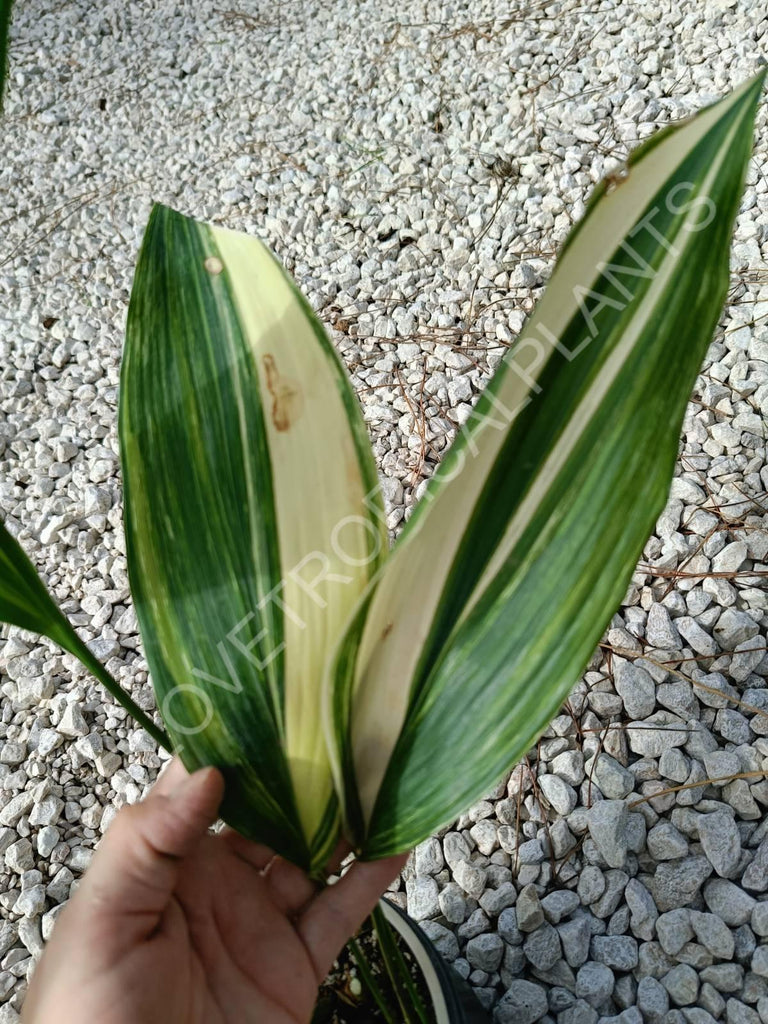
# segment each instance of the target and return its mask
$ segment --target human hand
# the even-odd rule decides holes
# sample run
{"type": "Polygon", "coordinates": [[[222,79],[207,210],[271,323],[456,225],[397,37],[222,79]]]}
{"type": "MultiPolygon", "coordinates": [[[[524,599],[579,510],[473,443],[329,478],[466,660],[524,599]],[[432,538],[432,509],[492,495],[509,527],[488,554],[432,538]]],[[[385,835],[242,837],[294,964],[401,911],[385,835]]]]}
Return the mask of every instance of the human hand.
{"type": "Polygon", "coordinates": [[[211,767],[189,775],[176,759],[141,803],[122,809],[108,830],[78,890],[60,916],[32,980],[22,1013],[23,1024],[207,1024],[304,1024],[310,1020],[318,988],[343,945],[370,912],[381,893],[405,863],[405,856],[354,865],[338,883],[321,890],[297,867],[230,830],[214,836],[207,828],[215,819],[223,792],[223,776],[211,767]]]}

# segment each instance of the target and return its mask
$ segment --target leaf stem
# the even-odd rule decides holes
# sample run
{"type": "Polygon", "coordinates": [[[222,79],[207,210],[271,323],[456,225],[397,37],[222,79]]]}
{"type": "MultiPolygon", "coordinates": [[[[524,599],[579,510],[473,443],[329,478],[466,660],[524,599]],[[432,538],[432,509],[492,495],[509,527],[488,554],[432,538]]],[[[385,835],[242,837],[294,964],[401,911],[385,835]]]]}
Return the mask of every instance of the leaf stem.
{"type": "Polygon", "coordinates": [[[360,973],[362,982],[367,988],[383,1015],[387,1024],[398,1024],[393,1016],[383,993],[378,983],[373,976],[372,972],[364,954],[358,943],[354,938],[350,938],[347,944],[360,973]]]}
{"type": "Polygon", "coordinates": [[[173,744],[166,732],[155,724],[148,714],[141,709],[126,691],[110,674],[73,630],[68,630],[65,634],[55,638],[59,644],[79,659],[84,666],[94,675],[105,688],[128,712],[143,729],[161,746],[169,752],[173,754],[173,744]]]}

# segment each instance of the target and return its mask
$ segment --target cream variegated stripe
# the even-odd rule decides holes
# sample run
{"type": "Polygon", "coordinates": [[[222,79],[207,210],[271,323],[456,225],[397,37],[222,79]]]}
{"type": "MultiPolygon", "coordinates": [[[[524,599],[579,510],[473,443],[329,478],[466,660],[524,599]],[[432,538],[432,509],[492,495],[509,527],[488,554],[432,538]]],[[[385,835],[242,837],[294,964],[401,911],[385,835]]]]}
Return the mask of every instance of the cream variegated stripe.
{"type": "MultiPolygon", "coordinates": [[[[295,288],[272,255],[257,240],[236,232],[213,229],[213,238],[231,282],[233,297],[258,370],[272,470],[281,584],[274,599],[282,613],[285,650],[282,684],[285,749],[305,834],[311,837],[317,834],[333,792],[328,757],[320,724],[319,690],[324,664],[356,601],[381,562],[388,545],[385,519],[377,490],[376,473],[361,431],[350,427],[349,386],[345,372],[329,343],[322,337],[295,288]]],[[[251,501],[251,515],[258,519],[258,501],[251,501]]]]}
{"type": "MultiPolygon", "coordinates": [[[[613,190],[600,193],[582,224],[572,233],[537,311],[479,405],[476,425],[454,447],[445,462],[444,481],[436,480],[400,540],[371,599],[364,625],[339,648],[348,673],[336,688],[350,690],[352,744],[344,756],[343,701],[337,703],[329,728],[339,750],[339,761],[354,762],[354,783],[347,785],[346,808],[353,832],[370,823],[385,775],[397,789],[398,765],[389,766],[398,736],[412,734],[411,720],[438,698],[438,687],[428,682],[431,665],[495,580],[571,459],[634,352],[648,346],[653,319],[675,275],[681,276],[681,259],[709,259],[722,275],[723,253],[706,253],[707,238],[695,240],[701,208],[690,206],[686,220],[685,202],[708,196],[711,187],[743,174],[743,162],[726,167],[734,143],[749,136],[758,83],[752,82],[687,123],[659,135],[631,158],[629,173],[613,190]],[[548,443],[536,456],[536,472],[529,475],[505,517],[483,504],[483,488],[491,495],[500,470],[515,474],[516,467],[504,453],[508,437],[525,436],[525,419],[543,386],[552,387],[550,366],[566,362],[558,348],[568,328],[571,351],[578,351],[585,339],[594,347],[571,376],[577,400],[548,443]],[[572,328],[577,317],[594,323],[597,282],[614,291],[597,340],[572,328]],[[662,213],[663,234],[649,215],[663,186],[676,186],[676,206],[662,213]],[[493,540],[475,558],[466,548],[486,525],[493,540]],[[669,251],[672,238],[680,240],[676,254],[669,251]],[[702,167],[694,155],[707,149],[702,167]],[[500,409],[508,421],[499,430],[500,409]]],[[[668,400],[671,419],[681,413],[680,395],[671,392],[668,400]]],[[[707,309],[700,334],[708,335],[712,311],[707,309]]],[[[372,839],[368,851],[390,852],[372,839]]],[[[638,535],[649,528],[647,508],[638,535]]],[[[700,355],[695,354],[686,372],[693,373],[700,355]]],[[[695,281],[689,298],[696,303],[695,281]]],[[[733,216],[730,207],[718,217],[733,216]]],[[[517,459],[527,453],[518,447],[517,459]]],[[[655,502],[659,488],[651,488],[655,502]]]]}

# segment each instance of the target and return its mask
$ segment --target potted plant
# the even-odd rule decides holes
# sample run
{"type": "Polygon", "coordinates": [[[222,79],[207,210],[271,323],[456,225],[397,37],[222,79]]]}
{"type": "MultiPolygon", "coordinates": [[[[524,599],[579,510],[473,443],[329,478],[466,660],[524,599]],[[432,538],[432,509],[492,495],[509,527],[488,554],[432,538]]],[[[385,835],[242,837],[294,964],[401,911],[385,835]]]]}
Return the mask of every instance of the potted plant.
{"type": "MultiPolygon", "coordinates": [[[[565,243],[545,294],[460,432],[393,548],[389,550],[383,504],[364,424],[343,365],[303,297],[267,249],[254,238],[199,223],[160,205],[153,210],[140,254],[130,306],[119,401],[128,565],[144,646],[167,735],[113,680],[61,614],[11,533],[0,528],[0,619],[51,638],[83,662],[159,742],[178,752],[189,769],[216,763],[228,782],[222,815],[233,826],[318,876],[342,833],[358,856],[371,859],[407,850],[456,816],[491,787],[542,731],[580,673],[617,605],[666,497],[688,397],[720,312],[728,284],[729,239],[751,150],[752,127],[763,73],[695,117],[656,134],[633,153],[625,170],[598,185],[583,219],[565,243]]],[[[464,1020],[424,939],[395,910],[381,909],[420,962],[438,1020],[464,1020]]]]}

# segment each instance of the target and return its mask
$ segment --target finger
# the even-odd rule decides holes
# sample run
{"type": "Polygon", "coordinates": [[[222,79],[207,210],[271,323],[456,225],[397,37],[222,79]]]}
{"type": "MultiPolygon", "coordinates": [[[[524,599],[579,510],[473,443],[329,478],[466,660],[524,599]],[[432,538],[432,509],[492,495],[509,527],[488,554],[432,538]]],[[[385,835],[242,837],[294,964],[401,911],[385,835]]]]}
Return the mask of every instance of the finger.
{"type": "Polygon", "coordinates": [[[253,866],[256,870],[264,871],[276,855],[273,850],[266,845],[249,840],[230,827],[226,827],[218,833],[218,838],[225,843],[242,859],[253,866]]]}
{"type": "Polygon", "coordinates": [[[151,792],[155,794],[169,794],[179,785],[182,783],[189,773],[181,760],[178,756],[174,756],[166,765],[152,787],[151,792]]]}
{"type": "Polygon", "coordinates": [[[366,862],[356,862],[336,884],[326,887],[307,907],[296,924],[297,931],[303,941],[315,968],[318,984],[322,982],[344,943],[354,934],[371,911],[382,893],[405,865],[409,854],[403,854],[383,860],[366,862]]]}
{"type": "Polygon", "coordinates": [[[287,915],[293,915],[301,912],[317,893],[317,883],[313,882],[303,870],[280,857],[275,857],[265,873],[270,895],[278,910],[287,915]]]}
{"type": "Polygon", "coordinates": [[[326,866],[326,870],[327,874],[337,874],[344,860],[351,852],[352,848],[348,841],[344,839],[340,839],[326,866]]]}
{"type": "Polygon", "coordinates": [[[104,931],[104,940],[114,953],[116,945],[124,948],[151,934],[174,890],[183,860],[205,835],[208,827],[215,818],[223,793],[223,778],[216,768],[205,768],[191,775],[184,774],[173,788],[163,787],[160,791],[152,790],[145,801],[122,809],[108,830],[73,900],[82,925],[104,931]]]}

